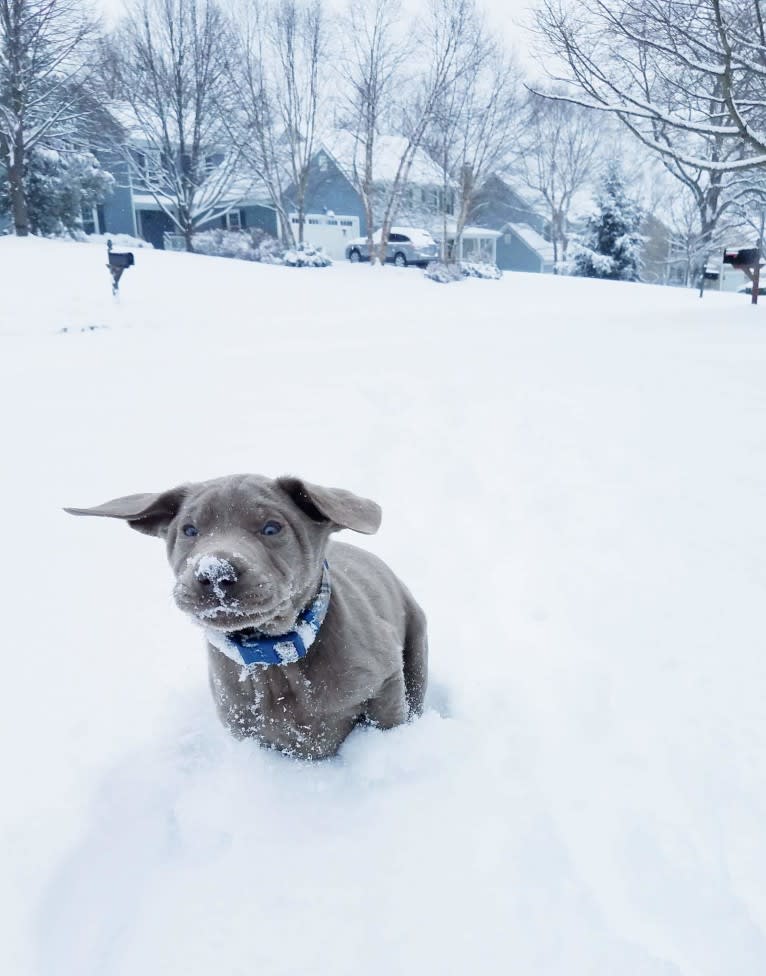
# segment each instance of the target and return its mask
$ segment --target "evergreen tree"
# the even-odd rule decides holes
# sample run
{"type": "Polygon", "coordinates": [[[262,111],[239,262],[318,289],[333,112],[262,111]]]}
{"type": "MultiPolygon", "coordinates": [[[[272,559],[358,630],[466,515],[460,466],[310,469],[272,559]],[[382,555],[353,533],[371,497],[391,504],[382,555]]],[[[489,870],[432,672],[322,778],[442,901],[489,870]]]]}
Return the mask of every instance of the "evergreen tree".
{"type": "Polygon", "coordinates": [[[638,231],[642,218],[642,212],[638,203],[627,195],[625,181],[619,164],[613,162],[607,167],[597,198],[598,211],[588,219],[586,232],[575,257],[575,274],[580,276],[628,281],[639,281],[640,257],[643,239],[638,231]]]}
{"type": "MultiPolygon", "coordinates": [[[[83,213],[102,202],[111,191],[115,179],[102,168],[94,155],[86,151],[61,151],[37,147],[30,152],[23,179],[28,212],[29,227],[32,232],[43,236],[77,231],[82,228],[83,213]]],[[[0,193],[0,210],[9,208],[10,202],[6,187],[0,193]]]]}

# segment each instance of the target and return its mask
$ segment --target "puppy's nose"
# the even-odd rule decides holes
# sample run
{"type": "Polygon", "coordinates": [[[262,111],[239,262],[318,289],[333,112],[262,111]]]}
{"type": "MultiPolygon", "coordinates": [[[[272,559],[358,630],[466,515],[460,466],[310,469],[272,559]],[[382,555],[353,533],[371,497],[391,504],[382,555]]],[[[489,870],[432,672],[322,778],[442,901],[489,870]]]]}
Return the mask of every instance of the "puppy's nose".
{"type": "Polygon", "coordinates": [[[199,558],[194,568],[195,578],[202,587],[212,587],[219,596],[226,590],[230,590],[236,583],[239,577],[237,569],[230,560],[221,556],[211,554],[207,554],[199,558]]]}

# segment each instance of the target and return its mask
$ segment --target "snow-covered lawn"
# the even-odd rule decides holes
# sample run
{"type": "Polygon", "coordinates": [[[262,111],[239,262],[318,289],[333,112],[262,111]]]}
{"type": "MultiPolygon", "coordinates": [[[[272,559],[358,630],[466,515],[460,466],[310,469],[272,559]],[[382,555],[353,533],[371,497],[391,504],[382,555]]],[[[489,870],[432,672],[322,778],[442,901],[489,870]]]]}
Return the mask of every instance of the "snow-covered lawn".
{"type": "Polygon", "coordinates": [[[761,976],[766,970],[766,650],[764,635],[766,525],[766,311],[734,296],[534,276],[436,286],[416,271],[343,266],[301,271],[203,257],[140,251],[114,303],[102,246],[0,239],[0,392],[2,412],[3,773],[2,972],[12,976],[501,976],[761,976]],[[385,521],[378,537],[347,537],[386,558],[430,615],[432,706],[421,722],[386,733],[360,729],[332,762],[305,765],[230,739],[213,714],[200,637],[173,606],[162,544],[109,521],[70,519],[60,508],[242,470],[302,474],[313,481],[351,488],[382,503],[385,521]]]}

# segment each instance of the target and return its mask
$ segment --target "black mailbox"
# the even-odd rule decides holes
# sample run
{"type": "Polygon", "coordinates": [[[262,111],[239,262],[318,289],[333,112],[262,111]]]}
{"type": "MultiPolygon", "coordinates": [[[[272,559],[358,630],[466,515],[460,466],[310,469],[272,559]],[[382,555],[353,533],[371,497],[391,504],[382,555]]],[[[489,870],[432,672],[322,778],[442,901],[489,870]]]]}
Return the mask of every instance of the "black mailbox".
{"type": "Polygon", "coordinates": [[[760,264],[760,254],[758,248],[753,248],[735,249],[733,248],[724,250],[723,263],[731,265],[734,267],[754,267],[760,264]]]}
{"type": "Polygon", "coordinates": [[[112,249],[112,240],[107,240],[108,260],[108,268],[112,277],[112,291],[114,295],[118,293],[120,279],[124,271],[135,264],[134,256],[132,252],[114,252],[112,249]]]}
{"type": "Polygon", "coordinates": [[[110,252],[108,256],[109,267],[121,269],[123,270],[134,265],[134,256],[132,252],[110,252]]]}

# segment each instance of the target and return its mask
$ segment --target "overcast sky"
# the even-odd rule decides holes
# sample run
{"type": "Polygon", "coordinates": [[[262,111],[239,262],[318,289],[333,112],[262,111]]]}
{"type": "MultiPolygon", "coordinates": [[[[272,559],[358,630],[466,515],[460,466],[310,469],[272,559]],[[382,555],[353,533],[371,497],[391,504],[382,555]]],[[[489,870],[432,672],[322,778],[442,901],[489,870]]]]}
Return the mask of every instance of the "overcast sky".
{"type": "MultiPolygon", "coordinates": [[[[485,9],[493,25],[504,34],[518,52],[521,59],[525,60],[530,40],[521,26],[531,20],[530,12],[534,6],[534,0],[478,0],[479,6],[485,9]]],[[[113,22],[125,8],[125,0],[91,0],[104,15],[108,22],[113,22]]],[[[405,7],[410,10],[425,9],[425,0],[403,0],[405,7]]],[[[329,0],[331,6],[339,8],[345,6],[344,0],[329,0]]]]}

